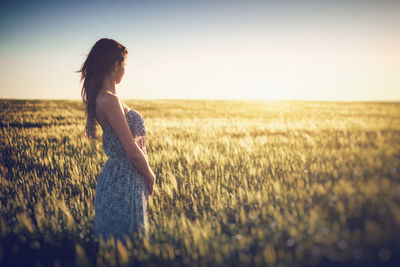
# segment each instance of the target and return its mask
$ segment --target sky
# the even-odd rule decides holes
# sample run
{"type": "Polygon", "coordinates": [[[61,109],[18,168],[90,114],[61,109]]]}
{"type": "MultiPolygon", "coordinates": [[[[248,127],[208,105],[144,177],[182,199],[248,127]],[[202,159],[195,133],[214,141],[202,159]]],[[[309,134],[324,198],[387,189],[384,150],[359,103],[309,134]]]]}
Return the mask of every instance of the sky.
{"type": "Polygon", "coordinates": [[[400,1],[326,1],[238,1],[232,0],[208,1],[153,1],[17,1],[3,0],[0,4],[0,98],[35,99],[80,99],[81,88],[80,75],[76,72],[81,66],[94,43],[102,37],[112,38],[128,48],[127,64],[123,80],[116,86],[117,94],[123,99],[237,99],[280,100],[377,101],[400,101],[400,1]]]}

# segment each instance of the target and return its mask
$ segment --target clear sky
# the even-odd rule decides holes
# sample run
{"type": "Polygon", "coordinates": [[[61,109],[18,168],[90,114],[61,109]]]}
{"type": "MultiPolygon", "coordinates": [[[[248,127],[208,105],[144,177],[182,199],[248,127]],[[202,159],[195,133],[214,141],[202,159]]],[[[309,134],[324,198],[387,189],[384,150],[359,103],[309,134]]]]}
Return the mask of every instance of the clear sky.
{"type": "Polygon", "coordinates": [[[127,47],[128,55],[125,75],[116,92],[124,99],[255,99],[278,100],[375,100],[400,101],[400,1],[300,1],[163,1],[3,1],[0,5],[0,98],[80,99],[81,84],[77,73],[90,49],[98,39],[105,37],[114,39],[127,47]]]}

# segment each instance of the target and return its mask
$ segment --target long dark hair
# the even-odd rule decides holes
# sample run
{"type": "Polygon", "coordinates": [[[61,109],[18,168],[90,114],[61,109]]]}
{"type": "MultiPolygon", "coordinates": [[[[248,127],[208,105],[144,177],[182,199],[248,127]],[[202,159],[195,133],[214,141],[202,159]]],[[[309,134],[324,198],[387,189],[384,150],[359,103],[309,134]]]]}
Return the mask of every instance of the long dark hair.
{"type": "Polygon", "coordinates": [[[91,140],[97,140],[96,133],[95,106],[96,98],[102,86],[103,79],[112,69],[116,61],[122,64],[128,53],[126,47],[112,39],[107,38],[103,38],[98,40],[91,49],[87,57],[80,70],[76,71],[81,73],[80,81],[84,81],[82,87],[81,94],[83,102],[86,108],[86,121],[85,132],[87,137],[91,140]]]}

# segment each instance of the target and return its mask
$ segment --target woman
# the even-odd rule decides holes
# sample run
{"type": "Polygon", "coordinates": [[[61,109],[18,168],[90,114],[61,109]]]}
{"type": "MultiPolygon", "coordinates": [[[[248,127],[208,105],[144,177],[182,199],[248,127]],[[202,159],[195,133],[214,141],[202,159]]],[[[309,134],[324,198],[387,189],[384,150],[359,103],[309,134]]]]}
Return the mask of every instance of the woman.
{"type": "Polygon", "coordinates": [[[149,195],[152,195],[155,180],[155,176],[148,163],[145,142],[146,130],[143,117],[138,111],[131,109],[117,96],[115,84],[119,84],[124,75],[127,53],[127,48],[112,39],[104,38],[96,42],[89,53],[79,72],[81,72],[82,92],[82,98],[86,108],[86,123],[85,130],[87,137],[91,140],[96,140],[96,122],[100,125],[103,131],[102,138],[104,152],[109,157],[98,178],[94,202],[95,208],[93,231],[98,238],[101,234],[104,239],[114,236],[114,239],[119,239],[125,244],[125,237],[133,237],[140,228],[144,228],[146,237],[148,233],[147,203],[149,195]]]}

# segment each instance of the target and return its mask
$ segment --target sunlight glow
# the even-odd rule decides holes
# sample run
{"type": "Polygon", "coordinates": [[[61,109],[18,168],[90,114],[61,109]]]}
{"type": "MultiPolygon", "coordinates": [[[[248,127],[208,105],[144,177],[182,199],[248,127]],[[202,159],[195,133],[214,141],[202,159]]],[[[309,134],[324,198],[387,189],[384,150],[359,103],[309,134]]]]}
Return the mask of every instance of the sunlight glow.
{"type": "Polygon", "coordinates": [[[205,4],[193,1],[185,4],[157,4],[123,3],[113,6],[114,13],[110,13],[110,3],[104,2],[95,6],[85,3],[78,7],[65,3],[31,7],[35,12],[29,12],[17,5],[3,8],[0,13],[7,23],[0,25],[0,33],[5,37],[0,44],[0,72],[1,86],[0,97],[11,98],[48,98],[53,99],[68,98],[79,99],[81,86],[78,74],[74,72],[79,69],[91,47],[101,37],[113,38],[127,47],[129,51],[125,76],[117,88],[119,95],[126,99],[255,99],[278,100],[371,100],[400,101],[400,19],[398,12],[400,5],[346,2],[334,3],[307,3],[275,4],[265,1],[243,3],[232,1],[205,4]],[[77,12],[82,20],[70,21],[71,11],[77,12]]]}

